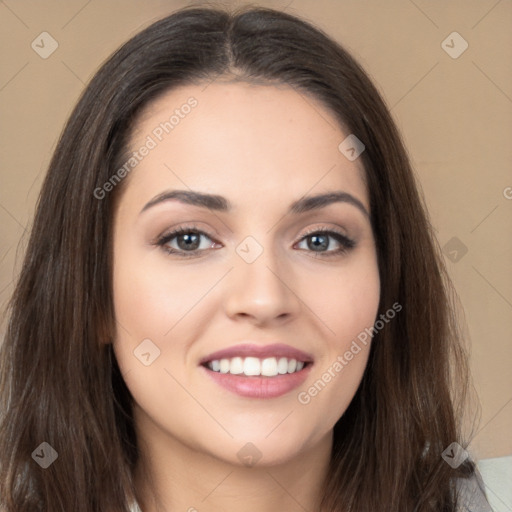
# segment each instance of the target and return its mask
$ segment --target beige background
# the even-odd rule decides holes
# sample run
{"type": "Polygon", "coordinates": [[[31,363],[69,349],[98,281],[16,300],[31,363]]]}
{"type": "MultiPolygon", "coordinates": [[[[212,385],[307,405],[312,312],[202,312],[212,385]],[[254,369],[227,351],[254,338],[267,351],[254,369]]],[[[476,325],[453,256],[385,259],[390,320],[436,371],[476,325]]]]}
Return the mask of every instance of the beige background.
{"type": "MultiPolygon", "coordinates": [[[[512,235],[512,2],[508,0],[440,0],[334,1],[277,0],[258,3],[304,16],[345,45],[368,71],[388,104],[406,142],[427,201],[439,242],[444,247],[454,237],[458,238],[446,248],[447,264],[466,313],[472,349],[472,368],[483,415],[469,450],[478,458],[512,455],[512,273],[511,269],[512,235]],[[455,30],[470,46],[457,58],[450,57],[441,44],[455,30]]],[[[82,90],[102,61],[126,39],[156,20],[191,1],[120,1],[0,0],[1,57],[0,82],[0,140],[2,156],[0,198],[0,307],[4,310],[18,272],[23,243],[47,165],[64,122],[82,90]],[[43,60],[30,45],[45,30],[58,42],[57,51],[43,60]]],[[[461,48],[462,40],[451,37],[446,40],[454,52],[461,48]]],[[[230,6],[240,2],[223,2],[230,6]]]]}

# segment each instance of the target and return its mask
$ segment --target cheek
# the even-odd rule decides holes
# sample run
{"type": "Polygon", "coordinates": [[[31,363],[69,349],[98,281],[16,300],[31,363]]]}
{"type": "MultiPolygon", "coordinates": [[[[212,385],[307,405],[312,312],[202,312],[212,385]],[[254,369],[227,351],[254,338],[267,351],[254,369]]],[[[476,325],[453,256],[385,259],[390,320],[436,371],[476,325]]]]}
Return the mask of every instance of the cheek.
{"type": "Polygon", "coordinates": [[[309,307],[317,314],[324,326],[325,342],[323,354],[315,364],[314,376],[297,394],[297,402],[309,417],[322,418],[321,429],[331,428],[347,409],[358,388],[368,361],[372,338],[371,334],[376,320],[380,297],[380,281],[376,257],[368,252],[366,258],[362,258],[338,272],[333,280],[333,274],[326,275],[317,274],[314,283],[304,284],[303,288],[309,287],[309,307]]]}
{"type": "Polygon", "coordinates": [[[181,319],[199,303],[207,290],[215,281],[215,275],[206,275],[202,272],[184,272],[180,265],[172,265],[166,264],[165,259],[152,257],[144,254],[136,255],[132,252],[132,256],[122,256],[115,261],[114,280],[114,301],[116,318],[118,322],[118,335],[123,335],[123,326],[129,332],[134,341],[148,338],[163,339],[168,336],[181,319]]]}
{"type": "Polygon", "coordinates": [[[305,278],[301,286],[302,294],[308,307],[313,311],[322,322],[329,351],[344,352],[350,344],[351,340],[358,336],[366,328],[373,326],[377,315],[380,297],[380,281],[376,257],[369,251],[361,257],[349,262],[334,273],[330,270],[315,272],[315,279],[305,278]]]}
{"type": "Polygon", "coordinates": [[[214,272],[186,272],[178,265],[170,265],[162,258],[141,250],[132,249],[114,260],[114,300],[117,329],[114,345],[115,355],[125,382],[137,404],[143,405],[142,409],[156,422],[162,422],[160,428],[173,423],[173,431],[177,432],[182,428],[181,436],[187,437],[187,421],[174,421],[163,412],[168,410],[170,405],[178,410],[185,411],[200,425],[204,419],[191,402],[190,397],[184,389],[191,389],[190,375],[186,372],[188,345],[197,325],[195,316],[206,293],[218,279],[214,272]],[[144,362],[144,356],[147,352],[149,361],[144,362]]]}
{"type": "Polygon", "coordinates": [[[297,407],[300,408],[298,416],[308,418],[313,425],[313,435],[320,436],[332,429],[336,423],[344,414],[357,391],[367,363],[369,352],[369,345],[365,346],[359,343],[359,347],[352,346],[354,353],[350,350],[341,353],[333,358],[315,374],[315,379],[297,393],[297,407]],[[347,352],[352,353],[350,362],[346,356],[347,352]]]}

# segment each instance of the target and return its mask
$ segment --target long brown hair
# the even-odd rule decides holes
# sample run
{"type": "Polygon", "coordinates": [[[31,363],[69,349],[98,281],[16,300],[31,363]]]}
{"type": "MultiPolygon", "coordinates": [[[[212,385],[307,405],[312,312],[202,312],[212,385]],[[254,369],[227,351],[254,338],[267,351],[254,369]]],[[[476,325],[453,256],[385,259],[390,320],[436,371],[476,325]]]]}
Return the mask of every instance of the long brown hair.
{"type": "Polygon", "coordinates": [[[473,473],[471,462],[453,470],[440,455],[454,441],[466,447],[460,431],[460,414],[467,387],[467,365],[453,299],[454,295],[399,133],[381,97],[359,64],[337,43],[310,24],[294,16],[266,8],[245,8],[232,13],[218,8],[185,8],[155,23],[128,41],[103,64],[83,93],[61,135],[42,188],[23,266],[10,306],[10,319],[0,358],[0,498],[3,512],[56,512],[127,511],[129,503],[137,494],[132,477],[139,454],[133,423],[131,396],[121,376],[110,344],[99,341],[111,339],[115,328],[112,291],[112,217],[123,184],[99,199],[97,192],[125,162],[131,130],[142,108],[168,90],[181,85],[210,81],[228,75],[244,81],[288,84],[301,94],[318,99],[333,113],[347,132],[354,134],[366,145],[362,155],[370,198],[371,220],[377,246],[381,288],[379,315],[400,303],[402,312],[375,334],[363,381],[349,407],[335,426],[331,468],[324,491],[321,511],[454,511],[457,503],[453,485],[454,477],[473,473]],[[55,462],[45,469],[36,463],[35,450],[50,452],[46,442],[59,454],[55,462]]]}

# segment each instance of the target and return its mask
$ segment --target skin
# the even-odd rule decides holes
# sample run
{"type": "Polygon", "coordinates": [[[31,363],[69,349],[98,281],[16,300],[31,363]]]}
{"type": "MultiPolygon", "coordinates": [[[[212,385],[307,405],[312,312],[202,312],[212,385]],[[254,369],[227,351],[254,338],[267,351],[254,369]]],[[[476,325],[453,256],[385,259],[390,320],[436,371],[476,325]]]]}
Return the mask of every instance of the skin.
{"type": "MultiPolygon", "coordinates": [[[[135,479],[144,497],[140,504],[144,512],[185,510],[316,511],[331,452],[333,426],[346,410],[357,389],[365,369],[370,343],[365,347],[305,406],[296,396],[313,385],[350,346],[359,333],[375,324],[380,290],[375,243],[368,216],[352,204],[343,201],[301,214],[286,214],[290,204],[303,196],[336,191],[348,192],[370,210],[361,159],[350,162],[337,148],[346,135],[329,111],[317,101],[287,86],[259,85],[218,80],[207,87],[192,85],[170,91],[147,107],[132,133],[131,149],[136,150],[162,121],[166,120],[192,95],[199,103],[138,165],[126,179],[114,220],[114,297],[117,326],[113,349],[127,385],[134,398],[134,418],[142,455],[135,479]],[[245,340],[264,345],[281,341],[312,354],[315,362],[304,385],[280,397],[268,399],[243,398],[215,384],[197,364],[202,357],[245,340]],[[161,235],[192,222],[208,235],[202,238],[199,255],[188,259],[168,252],[153,242],[161,235]],[[234,205],[231,212],[219,212],[170,200],[141,211],[155,196],[176,189],[222,195],[234,205]],[[356,242],[352,249],[334,255],[339,243],[329,237],[330,257],[309,246],[305,233],[321,228],[338,230],[356,242]],[[245,262],[234,249],[248,236],[255,238],[264,252],[252,263],[245,262]],[[132,353],[144,339],[151,339],[161,354],[147,367],[132,353]],[[262,455],[252,468],[243,464],[236,453],[250,441],[262,455]]],[[[180,249],[176,238],[169,245],[180,249]]]]}

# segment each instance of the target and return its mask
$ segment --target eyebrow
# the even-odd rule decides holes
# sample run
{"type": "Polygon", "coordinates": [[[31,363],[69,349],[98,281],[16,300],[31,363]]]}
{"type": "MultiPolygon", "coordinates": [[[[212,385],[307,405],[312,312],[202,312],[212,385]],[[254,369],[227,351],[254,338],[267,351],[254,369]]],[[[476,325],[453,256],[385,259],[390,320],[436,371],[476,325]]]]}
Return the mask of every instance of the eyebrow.
{"type": "MultiPolygon", "coordinates": [[[[189,190],[173,190],[164,192],[156,196],[147,203],[141,210],[141,214],[152,207],[168,201],[176,200],[182,203],[221,212],[228,212],[233,209],[232,204],[224,197],[219,195],[202,193],[189,190]]],[[[352,205],[359,209],[366,217],[370,217],[369,213],[361,201],[349,193],[341,191],[333,192],[309,196],[304,196],[291,204],[288,213],[295,214],[299,214],[314,210],[320,209],[334,203],[347,203],[352,205]]]]}

